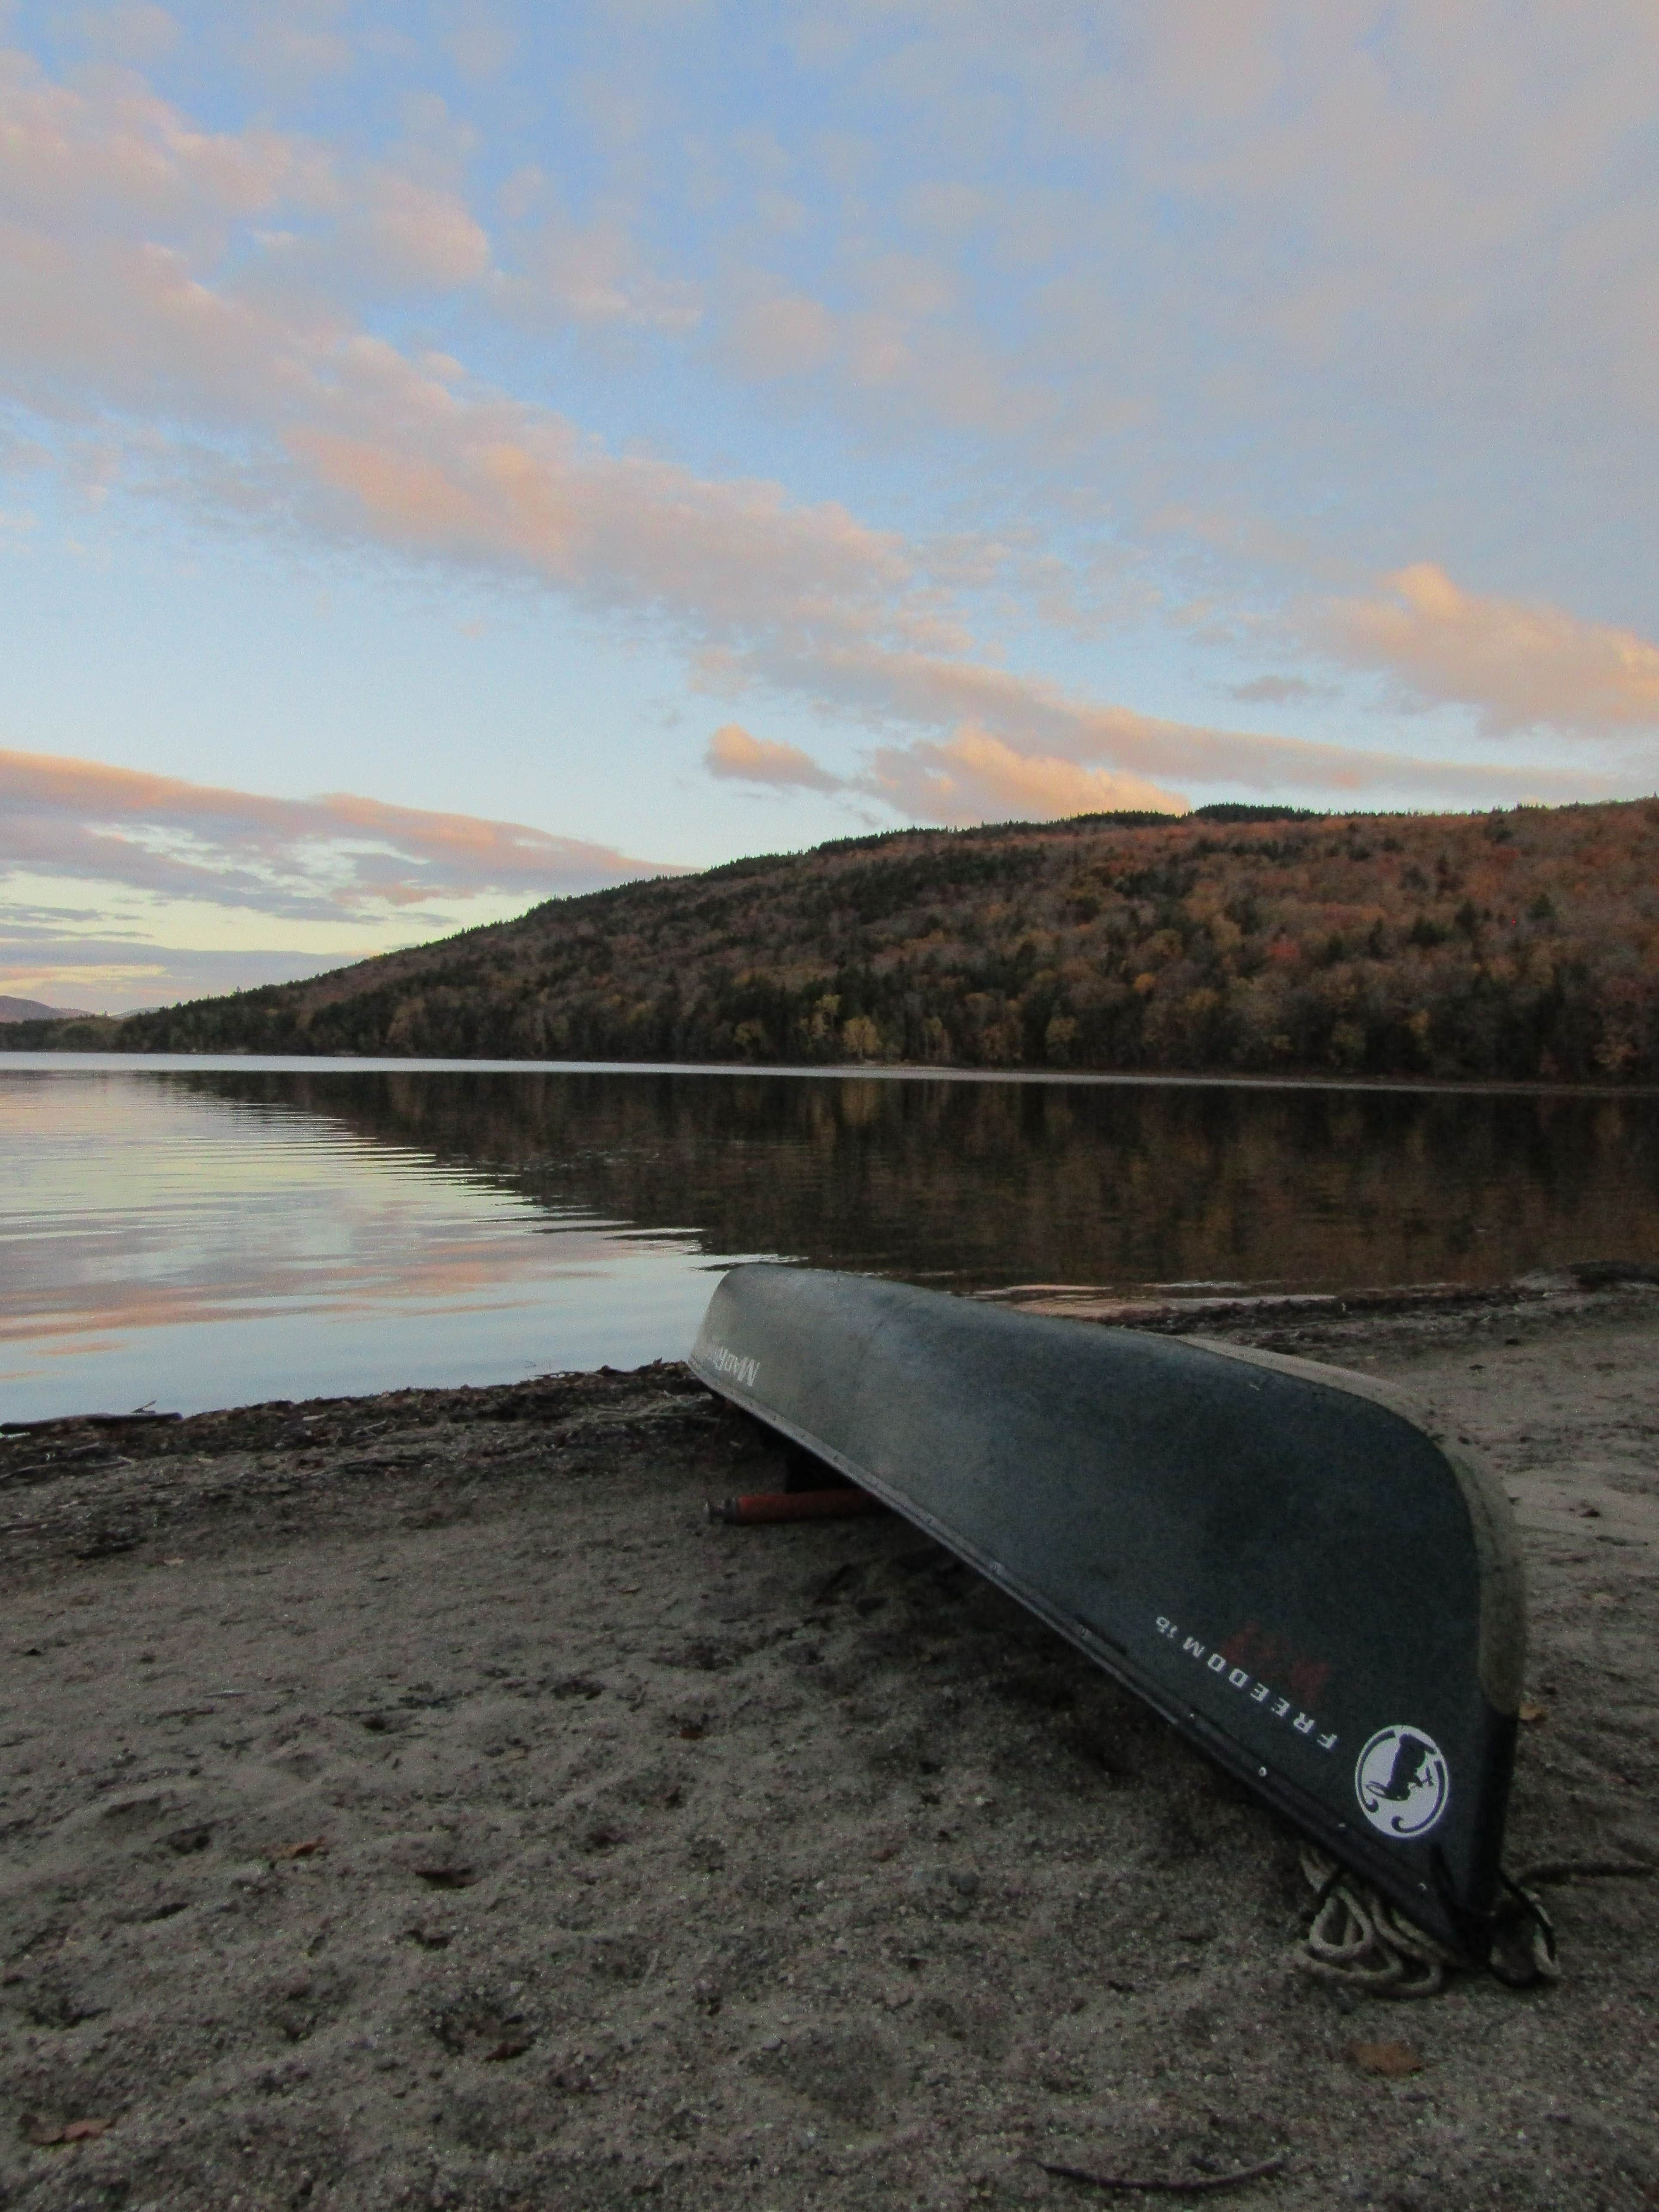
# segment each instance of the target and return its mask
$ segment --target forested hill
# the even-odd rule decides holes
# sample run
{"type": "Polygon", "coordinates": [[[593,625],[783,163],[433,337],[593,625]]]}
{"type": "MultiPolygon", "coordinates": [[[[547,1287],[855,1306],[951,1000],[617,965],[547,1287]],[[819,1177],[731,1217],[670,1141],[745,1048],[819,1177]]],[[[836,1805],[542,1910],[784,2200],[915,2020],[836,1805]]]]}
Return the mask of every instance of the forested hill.
{"type": "Polygon", "coordinates": [[[323,975],[104,1023],[8,1024],[4,1046],[558,1059],[811,1063],[903,1061],[992,1067],[1291,1073],[1583,1080],[1659,1080],[1659,800],[1466,816],[1315,817],[1224,806],[1184,817],[1104,817],[967,831],[901,831],[548,902],[519,919],[323,975]]]}

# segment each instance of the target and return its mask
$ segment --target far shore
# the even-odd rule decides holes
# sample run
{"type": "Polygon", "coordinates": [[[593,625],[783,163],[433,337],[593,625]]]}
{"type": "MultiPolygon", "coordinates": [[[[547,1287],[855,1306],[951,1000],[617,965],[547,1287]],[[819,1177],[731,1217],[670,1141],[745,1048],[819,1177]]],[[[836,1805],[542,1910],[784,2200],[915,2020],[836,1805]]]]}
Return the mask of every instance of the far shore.
{"type": "Polygon", "coordinates": [[[96,1068],[153,1067],[229,1071],[706,1075],[816,1080],[873,1080],[1166,1088],[1615,1098],[1659,1098],[1659,1085],[1438,1079],[1424,1077],[1121,1072],[1086,1069],[981,1067],[896,1062],[848,1062],[830,1065],[459,1059],[212,1053],[149,1053],[10,1046],[0,1024],[0,1072],[9,1066],[58,1067],[67,1063],[96,1068]]]}
{"type": "Polygon", "coordinates": [[[1659,1285],[1548,1285],[1364,1310],[1201,1301],[1163,1320],[1390,1377],[1485,1454],[1515,1500],[1530,1581],[1532,1655],[1507,1863],[1541,1881],[1560,1934],[1563,1980],[1524,1994],[1469,1976],[1426,2002],[1393,2006],[1319,1978],[1298,1950],[1309,1896],[1292,1832],[1031,1618],[892,1516],[768,1529],[711,1523],[705,1501],[781,1483],[774,1445],[677,1364],[98,1425],[83,1417],[0,1435],[0,1607],[7,1690],[0,1804],[0,2203],[43,2211],[538,2208],[1051,2207],[1119,2201],[1046,2167],[1200,2190],[1255,2169],[1226,2201],[1301,2212],[1639,2209],[1659,2172],[1659,2057],[1651,1989],[1659,1884],[1653,1712],[1659,1687],[1659,1285]]]}

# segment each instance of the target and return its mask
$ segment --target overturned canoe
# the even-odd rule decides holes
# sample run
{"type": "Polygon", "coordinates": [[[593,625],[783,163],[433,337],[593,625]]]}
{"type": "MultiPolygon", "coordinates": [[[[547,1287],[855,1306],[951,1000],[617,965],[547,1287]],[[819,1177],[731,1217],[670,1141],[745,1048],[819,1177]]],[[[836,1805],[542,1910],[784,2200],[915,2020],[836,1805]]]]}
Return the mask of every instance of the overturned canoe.
{"type": "Polygon", "coordinates": [[[1466,1448],[1392,1389],[1347,1371],[1249,1350],[1032,1316],[880,1279],[761,1264],[732,1269],[712,1297],[690,1364],[708,1385],[895,1508],[1022,1601],[1423,1925],[1470,1957],[1485,1959],[1492,1942],[1524,1650],[1524,1599],[1518,1551],[1507,1498],[1466,1448]]]}

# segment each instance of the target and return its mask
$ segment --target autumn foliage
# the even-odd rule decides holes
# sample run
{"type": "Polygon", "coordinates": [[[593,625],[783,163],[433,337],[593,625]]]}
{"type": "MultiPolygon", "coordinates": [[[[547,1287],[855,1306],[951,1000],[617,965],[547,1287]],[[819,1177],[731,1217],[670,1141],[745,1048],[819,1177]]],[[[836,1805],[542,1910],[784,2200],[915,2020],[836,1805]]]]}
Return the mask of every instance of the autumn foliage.
{"type": "MultiPolygon", "coordinates": [[[[1617,1082],[1659,1079],[1659,801],[1460,816],[1320,817],[1219,807],[1182,818],[1103,817],[965,831],[902,831],[550,902],[515,921],[318,977],[131,1018],[98,1042],[130,1048],[663,1061],[902,1062],[997,1068],[1191,1071],[1617,1082]]],[[[19,1024],[8,1044],[94,1042],[79,1024],[19,1024]]]]}

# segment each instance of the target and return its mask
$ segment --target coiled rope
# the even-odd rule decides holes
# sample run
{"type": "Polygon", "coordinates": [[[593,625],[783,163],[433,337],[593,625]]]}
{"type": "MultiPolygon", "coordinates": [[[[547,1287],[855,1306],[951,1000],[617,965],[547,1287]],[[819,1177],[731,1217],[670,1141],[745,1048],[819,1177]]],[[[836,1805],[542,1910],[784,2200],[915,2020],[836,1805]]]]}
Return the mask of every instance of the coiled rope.
{"type": "MultiPolygon", "coordinates": [[[[1316,1895],[1313,1919],[1304,1941],[1304,1957],[1312,1969],[1339,1983],[1389,1998],[1407,1999],[1433,1996],[1443,1988],[1448,1971],[1468,1967],[1470,1961],[1418,1927],[1372,1887],[1313,1844],[1304,1842],[1299,1856],[1304,1875],[1316,1895]]],[[[1500,1979],[1516,1987],[1560,1978],[1552,1927],[1535,1896],[1510,1886],[1513,1907],[1496,1928],[1490,1965],[1500,1979]]]]}

